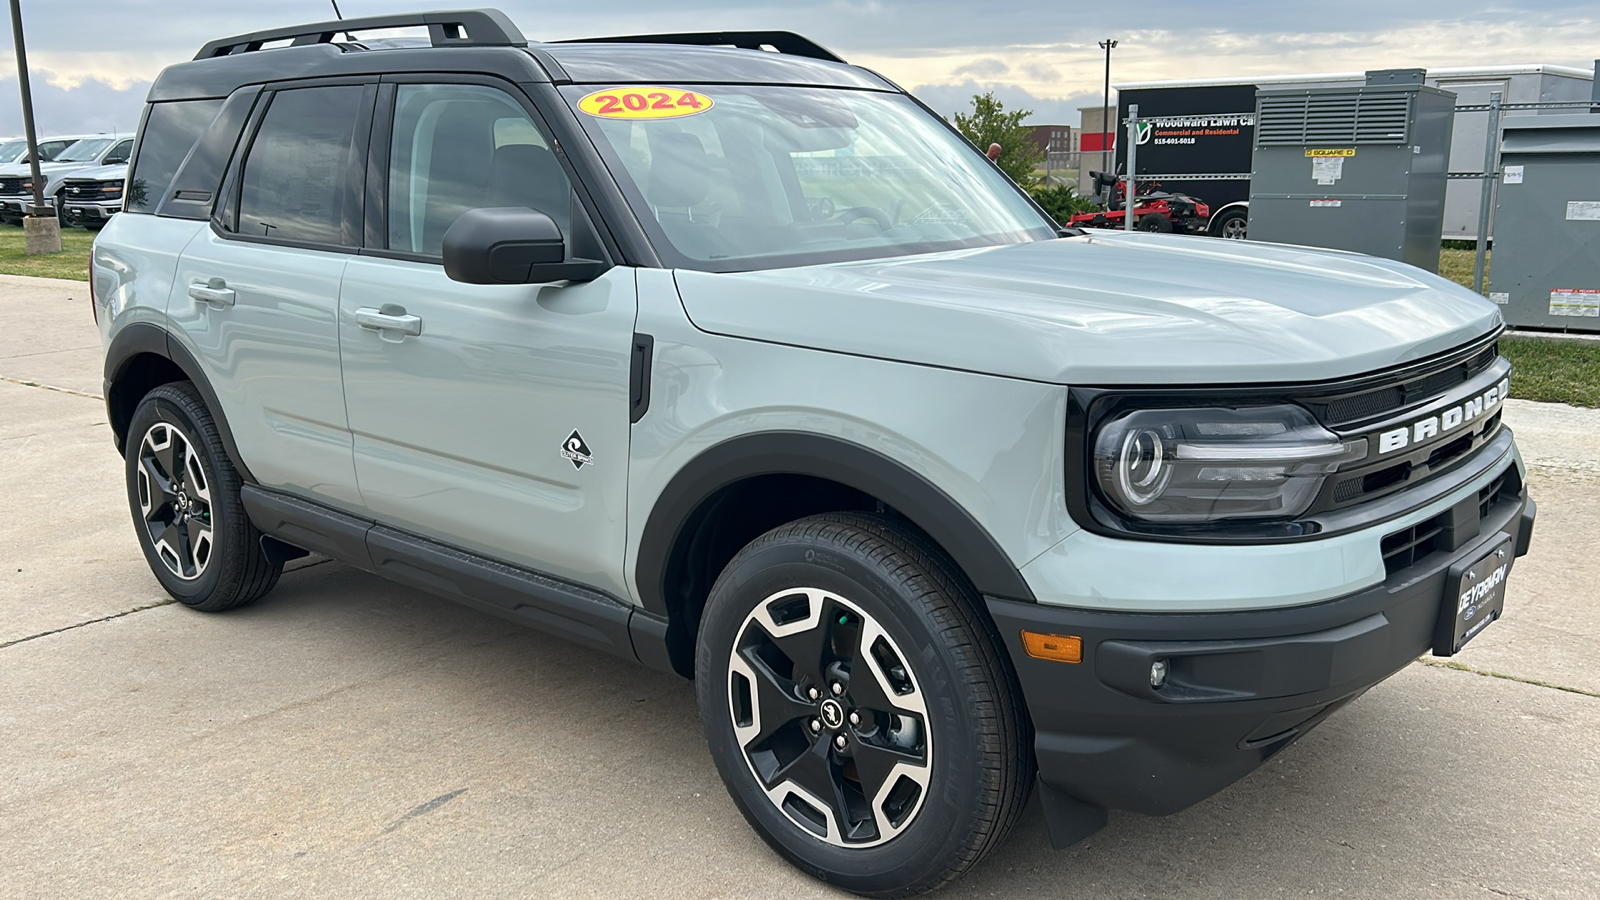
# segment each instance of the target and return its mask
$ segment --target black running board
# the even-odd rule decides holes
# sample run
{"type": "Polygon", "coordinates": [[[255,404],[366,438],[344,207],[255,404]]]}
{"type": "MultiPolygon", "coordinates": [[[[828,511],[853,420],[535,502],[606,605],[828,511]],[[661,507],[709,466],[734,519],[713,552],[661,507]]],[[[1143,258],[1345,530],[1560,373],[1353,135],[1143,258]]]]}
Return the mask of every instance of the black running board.
{"type": "Polygon", "coordinates": [[[316,552],[399,583],[453,599],[480,610],[664,671],[672,671],[664,649],[665,624],[650,614],[608,594],[404,532],[283,493],[253,485],[243,485],[240,498],[252,522],[265,535],[291,545],[316,552]]]}

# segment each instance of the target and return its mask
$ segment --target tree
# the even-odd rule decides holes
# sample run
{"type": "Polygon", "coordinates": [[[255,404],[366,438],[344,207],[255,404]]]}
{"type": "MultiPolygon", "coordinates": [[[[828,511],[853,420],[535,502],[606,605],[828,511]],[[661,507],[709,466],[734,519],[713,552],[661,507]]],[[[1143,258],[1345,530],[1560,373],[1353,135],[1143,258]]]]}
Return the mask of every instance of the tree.
{"type": "Polygon", "coordinates": [[[1031,187],[1038,181],[1033,170],[1043,159],[1043,154],[1033,142],[1030,128],[1022,124],[1023,120],[1032,114],[1032,110],[1006,111],[1003,104],[992,92],[973,96],[971,114],[957,112],[952,115],[957,129],[982,151],[992,143],[999,143],[1002,149],[996,164],[1021,187],[1031,187]]]}

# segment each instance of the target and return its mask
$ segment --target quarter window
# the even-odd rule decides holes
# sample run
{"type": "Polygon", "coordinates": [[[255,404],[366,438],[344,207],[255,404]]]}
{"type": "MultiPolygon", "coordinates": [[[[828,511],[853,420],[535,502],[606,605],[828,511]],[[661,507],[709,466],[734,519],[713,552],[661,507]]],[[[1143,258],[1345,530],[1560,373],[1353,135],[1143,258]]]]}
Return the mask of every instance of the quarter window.
{"type": "Polygon", "coordinates": [[[445,232],[461,214],[475,208],[528,207],[550,215],[565,233],[569,232],[571,197],[570,183],[551,149],[551,144],[518,102],[500,89],[474,85],[445,84],[441,85],[401,85],[397,88],[389,171],[388,233],[389,250],[439,256],[445,232]]]}
{"type": "Polygon", "coordinates": [[[364,88],[355,85],[294,89],[276,93],[252,143],[243,167],[237,230],[240,234],[325,244],[343,244],[343,226],[355,126],[361,110],[364,88]]]}

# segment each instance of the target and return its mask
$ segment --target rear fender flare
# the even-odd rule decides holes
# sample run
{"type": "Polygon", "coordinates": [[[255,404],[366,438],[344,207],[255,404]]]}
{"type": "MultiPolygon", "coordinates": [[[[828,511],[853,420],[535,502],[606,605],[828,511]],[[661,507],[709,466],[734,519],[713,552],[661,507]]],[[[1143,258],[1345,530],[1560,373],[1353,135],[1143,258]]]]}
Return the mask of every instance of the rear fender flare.
{"type": "Polygon", "coordinates": [[[153,355],[169,361],[196,387],[211,413],[225,449],[233,465],[247,483],[256,483],[239,451],[216,393],[199,362],[187,349],[172,339],[165,329],[149,322],[136,322],[122,328],[111,342],[106,354],[104,368],[104,392],[109,422],[118,451],[123,452],[127,438],[126,429],[137,400],[120,395],[119,386],[133,362],[143,355],[153,355]],[[128,415],[118,414],[125,407],[128,415]]]}

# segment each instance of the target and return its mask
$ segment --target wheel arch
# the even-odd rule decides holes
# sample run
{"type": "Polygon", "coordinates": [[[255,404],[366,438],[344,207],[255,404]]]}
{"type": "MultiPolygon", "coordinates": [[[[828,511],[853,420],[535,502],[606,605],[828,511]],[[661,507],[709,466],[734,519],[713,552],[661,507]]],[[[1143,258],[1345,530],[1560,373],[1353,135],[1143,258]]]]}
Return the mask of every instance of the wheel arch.
{"type": "Polygon", "coordinates": [[[951,558],[980,594],[1032,602],[1035,598],[1018,569],[988,531],[940,487],[906,465],[876,451],[838,438],[803,432],[767,432],[734,438],[709,448],[678,471],[658,497],[644,527],[636,563],[635,581],[645,612],[665,623],[665,647],[674,671],[693,678],[694,644],[704,601],[723,566],[743,545],[771,528],[805,515],[854,509],[892,512],[925,534],[951,558]]]}
{"type": "Polygon", "coordinates": [[[1212,211],[1210,218],[1207,220],[1206,229],[1209,234],[1212,230],[1213,226],[1222,221],[1225,214],[1238,211],[1248,215],[1249,205],[1249,200],[1240,200],[1228,203],[1217,209],[1212,211]]]}
{"type": "Polygon", "coordinates": [[[109,424],[119,454],[125,450],[128,428],[138,404],[149,391],[163,384],[186,380],[194,384],[211,413],[225,449],[233,465],[247,483],[255,481],[241,457],[216,393],[199,363],[183,346],[171,340],[167,331],[152,323],[138,322],[122,328],[108,347],[104,368],[104,392],[109,424]]]}

